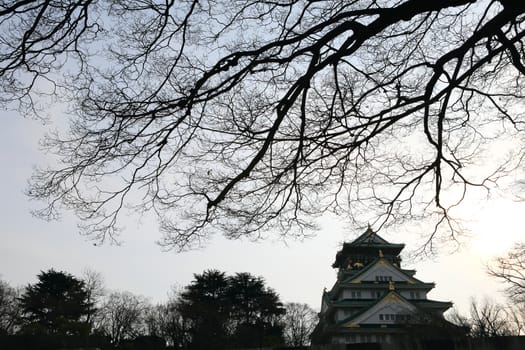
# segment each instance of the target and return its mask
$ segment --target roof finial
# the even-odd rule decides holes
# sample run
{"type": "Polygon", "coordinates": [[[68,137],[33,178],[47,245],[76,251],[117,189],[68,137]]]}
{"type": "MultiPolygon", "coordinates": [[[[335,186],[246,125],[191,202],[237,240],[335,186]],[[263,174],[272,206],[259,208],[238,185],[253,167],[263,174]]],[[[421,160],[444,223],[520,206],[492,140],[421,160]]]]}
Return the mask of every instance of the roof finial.
{"type": "Polygon", "coordinates": [[[369,222],[368,224],[368,228],[367,229],[368,235],[372,235],[374,233],[372,229],[371,230],[371,226],[369,222]]]}

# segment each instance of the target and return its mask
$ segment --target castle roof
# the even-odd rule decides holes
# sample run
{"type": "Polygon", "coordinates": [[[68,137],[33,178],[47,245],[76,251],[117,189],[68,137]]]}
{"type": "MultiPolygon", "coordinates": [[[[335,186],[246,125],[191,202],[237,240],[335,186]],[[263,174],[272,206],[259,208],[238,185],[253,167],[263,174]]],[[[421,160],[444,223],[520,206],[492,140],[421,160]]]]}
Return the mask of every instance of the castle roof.
{"type": "Polygon", "coordinates": [[[360,323],[366,320],[367,316],[375,314],[381,308],[386,304],[394,303],[400,305],[413,313],[416,311],[415,306],[410,303],[395,291],[391,291],[386,293],[382,298],[378,299],[373,303],[359,312],[344,319],[338,322],[337,325],[345,327],[358,327],[360,323]]]}
{"type": "MultiPolygon", "coordinates": [[[[395,308],[399,309],[403,309],[407,312],[413,315],[419,314],[423,315],[431,309],[444,311],[452,306],[452,302],[445,302],[430,300],[423,300],[417,301],[411,300],[409,301],[395,291],[390,291],[384,294],[383,297],[378,299],[367,307],[362,309],[361,311],[338,322],[337,325],[344,327],[359,327],[363,324],[374,324],[378,321],[372,321],[371,318],[383,310],[389,305],[395,305],[395,308]]],[[[351,303],[353,301],[347,301],[351,303]]]]}
{"type": "Polygon", "coordinates": [[[335,268],[342,267],[345,263],[346,258],[351,254],[360,253],[376,254],[380,250],[386,255],[397,256],[405,246],[404,244],[396,243],[391,243],[386,240],[373,231],[369,225],[367,230],[353,241],[343,243],[343,247],[336,255],[336,259],[332,266],[335,268]]]}

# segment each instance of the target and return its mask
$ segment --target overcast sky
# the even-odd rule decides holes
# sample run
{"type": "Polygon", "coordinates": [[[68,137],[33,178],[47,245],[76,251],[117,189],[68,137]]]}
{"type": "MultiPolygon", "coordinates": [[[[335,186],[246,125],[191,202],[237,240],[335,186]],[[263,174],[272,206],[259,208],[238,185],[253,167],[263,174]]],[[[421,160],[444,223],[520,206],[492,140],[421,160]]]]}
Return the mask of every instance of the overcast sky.
{"type": "MultiPolygon", "coordinates": [[[[265,278],[268,285],[276,290],[284,301],[305,302],[318,310],[323,287],[332,288],[337,272],[330,267],[341,242],[352,240],[363,232],[348,232],[343,222],[328,218],[323,220],[320,232],[313,238],[300,242],[267,241],[260,243],[245,241],[229,241],[216,236],[206,248],[186,253],[163,252],[155,243],[159,236],[157,224],[146,217],[140,222],[130,217],[120,246],[106,245],[99,247],[78,234],[75,218],[66,213],[60,222],[47,222],[30,216],[30,208],[35,206],[23,193],[33,165],[45,165],[47,158],[39,149],[38,140],[46,127],[41,122],[23,118],[17,115],[4,113],[3,123],[0,129],[0,159],[2,166],[0,193],[2,197],[0,212],[0,278],[15,286],[34,282],[39,271],[51,268],[66,271],[79,276],[86,267],[100,272],[104,277],[107,288],[115,290],[125,290],[148,297],[155,303],[165,300],[171,286],[184,286],[190,282],[193,274],[213,268],[228,272],[248,272],[265,278]]],[[[524,209],[523,203],[502,199],[493,202],[471,205],[468,222],[474,236],[455,254],[442,253],[436,257],[415,263],[405,263],[404,267],[417,269],[416,277],[427,282],[435,282],[437,286],[430,295],[432,299],[451,301],[463,312],[467,311],[470,298],[502,298],[500,292],[503,286],[486,275],[485,265],[493,254],[501,254],[523,234],[524,209]]],[[[402,232],[379,234],[389,241],[408,244],[406,250],[415,249],[415,233],[406,234],[402,232]]]]}

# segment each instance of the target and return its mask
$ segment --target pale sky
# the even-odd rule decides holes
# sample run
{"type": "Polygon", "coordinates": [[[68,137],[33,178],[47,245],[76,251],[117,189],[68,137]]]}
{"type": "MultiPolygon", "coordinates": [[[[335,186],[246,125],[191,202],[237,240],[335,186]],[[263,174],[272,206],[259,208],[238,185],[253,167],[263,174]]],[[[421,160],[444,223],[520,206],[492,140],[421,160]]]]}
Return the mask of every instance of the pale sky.
{"type": "MultiPolygon", "coordinates": [[[[85,237],[78,235],[75,218],[66,213],[60,222],[46,222],[31,216],[30,209],[35,206],[23,193],[33,166],[46,164],[46,155],[39,151],[38,141],[46,127],[39,121],[23,118],[13,113],[4,112],[3,124],[0,130],[0,160],[2,167],[0,190],[2,197],[0,212],[0,278],[15,286],[35,282],[38,271],[53,268],[80,276],[83,269],[89,268],[102,273],[108,290],[125,290],[148,297],[154,302],[165,301],[171,286],[185,286],[192,280],[192,275],[213,268],[231,273],[248,272],[265,278],[268,286],[276,290],[285,302],[303,302],[319,310],[321,294],[324,287],[331,288],[336,278],[336,272],[331,265],[341,242],[352,240],[363,232],[349,232],[343,223],[332,219],[323,219],[321,229],[315,237],[301,242],[293,241],[287,243],[271,241],[256,243],[248,241],[229,241],[217,236],[206,248],[185,253],[165,252],[154,243],[159,237],[156,221],[146,218],[140,223],[131,217],[122,236],[123,245],[117,246],[107,244],[101,247],[95,246],[85,237]]],[[[415,263],[404,264],[404,267],[417,269],[416,277],[424,281],[437,283],[429,298],[453,302],[463,313],[467,312],[470,298],[490,297],[503,300],[500,292],[504,287],[485,273],[485,265],[492,255],[501,254],[523,235],[524,204],[506,198],[491,202],[472,205],[468,215],[473,237],[455,254],[442,253],[436,257],[415,263]]],[[[407,244],[405,250],[416,249],[414,233],[379,233],[390,242],[407,244]]]]}

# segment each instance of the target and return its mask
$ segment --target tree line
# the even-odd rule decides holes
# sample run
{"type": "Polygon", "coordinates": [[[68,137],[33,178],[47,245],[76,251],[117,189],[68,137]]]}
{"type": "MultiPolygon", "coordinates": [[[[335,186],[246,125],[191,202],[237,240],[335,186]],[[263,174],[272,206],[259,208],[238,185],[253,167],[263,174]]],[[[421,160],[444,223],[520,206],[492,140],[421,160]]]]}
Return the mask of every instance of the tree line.
{"type": "Polygon", "coordinates": [[[525,244],[521,243],[516,243],[505,255],[497,257],[487,265],[487,271],[488,275],[500,281],[505,286],[503,290],[507,300],[501,302],[497,302],[490,298],[485,298],[481,300],[472,299],[470,305],[468,316],[462,315],[455,309],[448,314],[448,319],[454,323],[468,328],[470,336],[474,338],[495,338],[505,336],[521,336],[525,335],[525,244]]]}
{"type": "MultiPolygon", "coordinates": [[[[185,287],[171,290],[167,302],[154,304],[144,297],[125,291],[108,291],[100,273],[87,269],[81,277],[76,277],[66,272],[51,269],[37,274],[37,282],[18,289],[0,279],[0,349],[33,349],[37,343],[39,349],[73,346],[95,345],[104,349],[178,349],[193,350],[261,347],[266,346],[303,346],[309,344],[311,334],[317,322],[317,313],[306,304],[296,303],[283,303],[276,292],[265,284],[264,279],[245,272],[229,275],[217,270],[208,270],[194,276],[193,280],[185,287]]],[[[449,321],[468,330],[468,336],[473,339],[483,339],[514,335],[525,335],[525,245],[517,244],[507,255],[497,258],[488,265],[488,274],[506,284],[507,303],[497,303],[488,299],[480,301],[472,300],[468,316],[453,310],[446,316],[449,321]]]]}
{"type": "Polygon", "coordinates": [[[37,282],[22,288],[15,288],[0,279],[0,343],[17,349],[39,347],[95,346],[103,348],[134,349],[182,349],[193,350],[260,347],[265,346],[303,346],[309,344],[311,333],[317,322],[317,313],[306,304],[296,303],[283,303],[276,292],[265,284],[264,279],[245,272],[229,276],[225,273],[217,270],[208,270],[194,276],[193,282],[181,289],[172,290],[166,302],[154,304],[144,297],[125,291],[107,291],[100,273],[87,270],[82,277],[76,277],[66,272],[51,270],[39,272],[37,282]]]}

